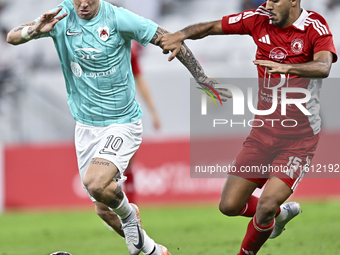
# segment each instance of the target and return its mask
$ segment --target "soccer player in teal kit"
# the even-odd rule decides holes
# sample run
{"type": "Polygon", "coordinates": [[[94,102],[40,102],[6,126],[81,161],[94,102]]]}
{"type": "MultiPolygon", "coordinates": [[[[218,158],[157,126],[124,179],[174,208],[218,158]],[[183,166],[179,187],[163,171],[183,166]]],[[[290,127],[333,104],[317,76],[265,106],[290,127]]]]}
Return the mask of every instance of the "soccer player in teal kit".
{"type": "MultiPolygon", "coordinates": [[[[134,14],[122,8],[117,8],[102,0],[65,0],[55,9],[42,15],[34,21],[14,28],[7,36],[7,42],[15,45],[25,43],[30,40],[45,37],[52,37],[58,54],[66,84],[69,108],[76,122],[75,141],[80,175],[85,189],[95,204],[97,214],[120,234],[124,237],[130,254],[139,254],[141,251],[146,254],[161,255],[170,254],[165,247],[157,244],[146,234],[141,225],[138,207],[134,204],[130,204],[121,187],[121,183],[125,180],[124,172],[130,159],[141,143],[142,126],[141,121],[142,112],[139,105],[135,99],[135,85],[130,63],[131,55],[131,39],[135,40],[144,46],[150,43],[154,44],[155,40],[161,35],[168,32],[151,21],[134,14]]],[[[206,77],[201,67],[187,47],[184,44],[178,58],[187,68],[198,82],[213,85],[213,81],[206,77]]],[[[221,91],[221,96],[227,96],[221,91]]]]}

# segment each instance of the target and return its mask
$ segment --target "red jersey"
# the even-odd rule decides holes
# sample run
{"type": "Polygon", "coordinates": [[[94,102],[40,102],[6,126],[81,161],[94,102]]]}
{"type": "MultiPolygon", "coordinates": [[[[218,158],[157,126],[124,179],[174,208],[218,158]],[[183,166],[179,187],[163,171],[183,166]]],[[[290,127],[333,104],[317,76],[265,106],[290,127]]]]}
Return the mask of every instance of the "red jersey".
{"type": "MultiPolygon", "coordinates": [[[[255,10],[248,10],[241,13],[223,17],[222,22],[222,29],[225,34],[247,34],[253,37],[253,39],[257,46],[256,59],[276,61],[282,63],[305,63],[313,60],[314,54],[320,51],[329,51],[333,53],[333,63],[337,60],[336,52],[333,41],[332,36],[327,23],[323,17],[315,12],[303,10],[299,18],[290,26],[285,28],[281,28],[274,26],[269,18],[269,12],[265,9],[265,3],[255,10]]],[[[276,96],[273,90],[277,90],[277,98],[278,103],[275,111],[268,115],[256,115],[254,119],[259,120],[262,129],[263,128],[273,136],[290,138],[311,136],[319,133],[321,126],[319,98],[320,99],[321,79],[307,79],[288,74],[284,75],[280,74],[268,75],[265,67],[257,66],[258,70],[259,84],[258,101],[257,110],[266,110],[271,109],[273,101],[273,96],[276,96]],[[301,104],[310,113],[305,115],[295,104],[287,104],[285,116],[281,114],[281,92],[283,88],[294,88],[306,88],[311,94],[311,98],[307,103],[301,104]]],[[[287,93],[286,98],[290,99],[305,98],[305,94],[301,93],[287,93]]]]}

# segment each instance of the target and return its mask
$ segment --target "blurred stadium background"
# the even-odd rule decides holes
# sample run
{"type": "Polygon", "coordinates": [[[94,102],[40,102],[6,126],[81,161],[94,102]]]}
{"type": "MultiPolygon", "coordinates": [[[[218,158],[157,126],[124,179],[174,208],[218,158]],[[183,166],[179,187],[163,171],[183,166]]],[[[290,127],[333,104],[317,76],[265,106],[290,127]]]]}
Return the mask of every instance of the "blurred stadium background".
{"type": "MultiPolygon", "coordinates": [[[[77,166],[73,144],[74,130],[74,121],[67,106],[64,82],[52,40],[48,39],[39,40],[16,47],[6,44],[4,31],[0,37],[0,211],[27,210],[82,208],[90,208],[92,204],[82,189],[77,173],[77,166]]],[[[156,133],[153,129],[151,118],[147,110],[144,110],[144,141],[136,156],[134,170],[138,183],[136,184],[137,202],[145,206],[181,205],[196,204],[217,204],[224,179],[192,179],[189,172],[190,158],[190,73],[176,60],[170,64],[157,46],[149,45],[141,51],[141,64],[143,73],[148,83],[162,123],[162,129],[156,133]]],[[[153,20],[161,26],[173,32],[187,25],[198,22],[216,20],[225,15],[242,11],[242,1],[204,0],[117,0],[112,2],[153,20]]],[[[217,36],[198,41],[188,41],[187,43],[210,77],[256,78],[256,69],[252,63],[256,48],[251,38],[247,36],[217,36]]],[[[340,164],[340,128],[339,101],[340,87],[333,84],[323,87],[322,96],[323,133],[314,163],[327,164],[340,164]]],[[[33,20],[44,12],[53,8],[62,1],[56,0],[43,1],[37,0],[0,0],[0,30],[5,31],[19,24],[33,20]]],[[[311,179],[304,180],[294,196],[298,198],[318,201],[323,200],[337,200],[340,196],[339,179],[331,178],[319,180],[311,179]]],[[[339,1],[329,0],[302,0],[302,6],[307,9],[314,10],[325,16],[333,33],[336,49],[340,51],[340,8],[339,1]]],[[[227,154],[232,162],[250,129],[229,129],[230,136],[226,137],[232,148],[227,154]]],[[[340,78],[340,66],[337,62],[332,68],[330,78],[335,79],[340,78]]],[[[143,109],[147,108],[138,95],[136,96],[143,109]]]]}

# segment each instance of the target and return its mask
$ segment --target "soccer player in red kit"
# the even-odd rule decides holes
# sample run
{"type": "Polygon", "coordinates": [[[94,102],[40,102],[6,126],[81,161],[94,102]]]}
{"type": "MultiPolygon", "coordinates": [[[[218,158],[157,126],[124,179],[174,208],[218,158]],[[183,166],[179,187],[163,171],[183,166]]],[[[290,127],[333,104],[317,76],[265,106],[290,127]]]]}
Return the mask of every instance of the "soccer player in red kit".
{"type": "Polygon", "coordinates": [[[241,166],[260,166],[269,165],[273,167],[285,166],[288,170],[276,172],[272,171],[243,175],[239,173],[234,173],[228,177],[223,188],[219,207],[221,212],[229,216],[235,216],[240,215],[252,218],[248,225],[247,231],[240,248],[239,255],[255,255],[268,238],[274,238],[281,234],[286,223],[301,212],[300,204],[293,202],[282,204],[287,200],[301,180],[314,155],[319,138],[321,122],[320,115],[319,94],[321,86],[321,78],[328,77],[332,63],[336,61],[337,57],[331,33],[325,19],[315,12],[302,9],[300,0],[268,0],[255,10],[248,10],[238,14],[225,16],[220,20],[192,25],[185,28],[175,33],[162,36],[157,42],[163,49],[164,54],[172,51],[169,61],[178,53],[181,45],[185,39],[200,39],[210,35],[237,34],[247,34],[252,36],[257,46],[255,65],[257,65],[259,81],[259,90],[257,112],[271,109],[274,98],[279,98],[280,102],[273,106],[276,107],[266,115],[257,114],[256,118],[262,123],[261,127],[253,128],[246,140],[241,151],[234,161],[234,166],[239,170],[241,166]],[[287,104],[285,108],[281,108],[281,104],[284,98],[291,98],[296,99],[311,98],[300,104],[287,104]],[[259,199],[251,194],[256,188],[261,187],[266,183],[263,192],[259,199]],[[287,88],[291,92],[295,89],[296,93],[283,93],[287,88]],[[291,124],[286,123],[290,118],[291,124]]]}

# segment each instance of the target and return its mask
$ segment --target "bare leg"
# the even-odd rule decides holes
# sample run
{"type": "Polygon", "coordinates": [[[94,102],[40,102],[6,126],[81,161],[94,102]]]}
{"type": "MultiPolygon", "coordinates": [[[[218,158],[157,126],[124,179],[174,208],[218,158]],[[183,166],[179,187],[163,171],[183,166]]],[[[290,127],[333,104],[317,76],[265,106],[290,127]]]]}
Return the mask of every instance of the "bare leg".
{"type": "Polygon", "coordinates": [[[121,236],[124,237],[124,233],[121,228],[121,222],[118,216],[113,212],[104,204],[99,202],[95,202],[95,209],[98,216],[104,221],[114,230],[121,236]]]}
{"type": "Polygon", "coordinates": [[[239,213],[244,207],[248,201],[253,192],[258,186],[258,184],[254,182],[237,176],[229,175],[225,183],[221,194],[221,198],[219,206],[220,211],[224,214],[228,216],[235,216],[239,214],[239,213]]]}
{"type": "Polygon", "coordinates": [[[252,254],[256,254],[262,246],[267,240],[271,234],[275,223],[274,219],[280,205],[290,196],[292,192],[289,186],[279,179],[273,176],[268,182],[258,202],[255,216],[251,220],[248,225],[247,231],[242,243],[239,255],[252,254]]]}
{"type": "MultiPolygon", "coordinates": [[[[122,234],[117,227],[116,224],[115,214],[121,220],[122,228],[129,253],[132,255],[136,255],[140,253],[148,242],[144,243],[145,235],[141,223],[138,207],[134,204],[130,204],[122,189],[121,185],[112,179],[117,175],[118,171],[119,172],[116,166],[111,162],[107,160],[99,158],[94,158],[87,169],[83,178],[83,183],[92,197],[98,202],[109,207],[108,209],[112,209],[115,215],[107,212],[103,207],[99,207],[100,204],[95,205],[99,213],[98,215],[103,217],[105,221],[109,222],[109,224],[113,224],[114,229],[121,235],[122,234]]],[[[152,239],[152,248],[154,247],[154,243],[152,239]]]]}
{"type": "Polygon", "coordinates": [[[113,181],[114,176],[118,173],[118,169],[114,164],[107,160],[99,158],[94,158],[91,162],[84,176],[83,182],[85,186],[89,192],[97,201],[102,203],[112,208],[117,208],[120,204],[124,196],[121,185],[120,185],[115,181],[113,181]]]}
{"type": "Polygon", "coordinates": [[[271,223],[274,219],[277,211],[281,204],[288,199],[292,192],[289,186],[281,180],[273,176],[268,182],[264,189],[264,190],[259,200],[257,207],[256,214],[256,218],[257,222],[261,225],[267,225],[271,223]]]}

